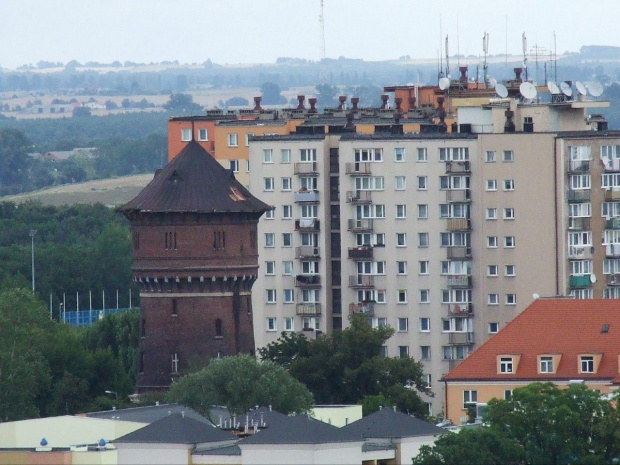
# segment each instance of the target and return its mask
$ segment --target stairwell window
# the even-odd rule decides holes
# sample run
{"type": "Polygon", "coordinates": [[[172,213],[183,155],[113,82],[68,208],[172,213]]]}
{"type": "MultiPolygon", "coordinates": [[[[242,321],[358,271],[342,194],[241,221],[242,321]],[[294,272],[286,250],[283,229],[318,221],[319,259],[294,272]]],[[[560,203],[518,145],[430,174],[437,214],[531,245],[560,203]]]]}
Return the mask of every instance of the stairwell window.
{"type": "Polygon", "coordinates": [[[185,129],[181,129],[181,141],[186,142],[192,141],[191,140],[192,136],[192,132],[191,128],[183,128],[185,129]]]}
{"type": "Polygon", "coordinates": [[[215,322],[215,337],[217,338],[221,338],[223,337],[222,326],[222,320],[220,319],[216,319],[215,322]]]}

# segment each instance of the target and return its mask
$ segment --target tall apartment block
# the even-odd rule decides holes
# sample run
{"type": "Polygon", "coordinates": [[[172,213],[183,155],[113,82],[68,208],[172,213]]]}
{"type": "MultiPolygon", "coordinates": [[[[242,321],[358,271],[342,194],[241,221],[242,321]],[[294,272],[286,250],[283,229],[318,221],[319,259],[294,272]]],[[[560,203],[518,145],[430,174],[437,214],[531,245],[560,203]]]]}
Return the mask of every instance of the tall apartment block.
{"type": "MultiPolygon", "coordinates": [[[[520,97],[518,76],[508,87],[508,96],[499,97],[487,89],[433,89],[439,117],[432,120],[433,131],[423,123],[414,132],[404,127],[397,116],[388,130],[358,131],[355,119],[336,131],[324,117],[309,118],[288,135],[252,137],[249,144],[250,192],[275,208],[259,222],[259,272],[253,296],[255,338],[258,347],[277,339],[282,331],[302,331],[310,337],[346,326],[351,313],[365,313],[374,326],[389,325],[396,330],[384,349],[385,356],[410,356],[423,362],[426,377],[436,396],[428,399],[431,414],[441,413],[444,393],[440,378],[539,296],[572,295],[576,298],[618,298],[620,283],[620,132],[608,131],[602,118],[587,114],[587,107],[606,107],[608,103],[568,97],[544,102],[520,97]],[[444,97],[456,124],[445,124],[444,97]]],[[[408,113],[415,109],[415,99],[409,99],[408,113]]]]}

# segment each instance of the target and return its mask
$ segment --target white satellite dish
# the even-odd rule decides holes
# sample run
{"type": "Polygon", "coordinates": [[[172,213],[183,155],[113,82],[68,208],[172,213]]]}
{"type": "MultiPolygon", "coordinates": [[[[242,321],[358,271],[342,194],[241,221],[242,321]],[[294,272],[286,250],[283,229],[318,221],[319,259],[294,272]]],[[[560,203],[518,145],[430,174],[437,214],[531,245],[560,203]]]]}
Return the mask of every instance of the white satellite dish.
{"type": "Polygon", "coordinates": [[[587,89],[592,96],[594,97],[598,97],[602,94],[604,90],[603,87],[600,82],[594,81],[593,82],[589,82],[587,85],[587,89]]]}
{"type": "Polygon", "coordinates": [[[499,97],[504,98],[506,98],[508,95],[508,91],[505,85],[501,84],[502,83],[497,83],[495,87],[495,90],[499,97]]]}
{"type": "Polygon", "coordinates": [[[552,81],[548,81],[547,86],[549,90],[552,95],[557,95],[561,93],[561,92],[557,85],[552,81]]]}
{"type": "Polygon", "coordinates": [[[537,94],[537,91],[535,86],[530,82],[523,82],[520,86],[520,92],[522,96],[526,99],[532,100],[536,98],[537,94]]]}
{"type": "Polygon", "coordinates": [[[596,283],[597,279],[595,275],[596,274],[591,274],[590,276],[590,280],[592,284],[596,283]]]}
{"type": "Polygon", "coordinates": [[[534,293],[533,296],[532,296],[534,300],[536,300],[540,298],[540,295],[538,293],[534,293]]]}
{"type": "Polygon", "coordinates": [[[575,85],[577,90],[579,94],[584,96],[587,94],[587,90],[584,84],[580,81],[576,81],[576,83],[575,85]]]}
{"type": "Polygon", "coordinates": [[[571,86],[566,82],[561,82],[560,84],[560,88],[563,94],[568,97],[571,97],[573,93],[571,86]]]}
{"type": "Polygon", "coordinates": [[[446,77],[444,77],[439,80],[439,86],[440,90],[445,90],[449,89],[450,85],[450,79],[446,77]]]}
{"type": "Polygon", "coordinates": [[[497,85],[497,80],[495,78],[491,77],[490,77],[488,81],[489,82],[489,86],[491,89],[495,89],[497,85]]]}

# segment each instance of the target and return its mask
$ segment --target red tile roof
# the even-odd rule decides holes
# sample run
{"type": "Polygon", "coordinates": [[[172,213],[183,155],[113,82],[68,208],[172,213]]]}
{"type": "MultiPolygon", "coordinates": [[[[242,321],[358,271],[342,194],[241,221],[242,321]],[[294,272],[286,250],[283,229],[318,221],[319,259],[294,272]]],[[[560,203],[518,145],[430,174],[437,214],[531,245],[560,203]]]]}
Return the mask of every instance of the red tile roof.
{"type": "Polygon", "coordinates": [[[536,381],[581,379],[619,381],[620,329],[620,300],[602,299],[584,300],[562,299],[538,299],[527,308],[503,329],[476,350],[466,359],[444,377],[445,381],[478,380],[482,381],[501,380],[527,380],[536,381]],[[520,363],[513,374],[498,374],[497,365],[497,355],[520,354],[520,363]],[[583,354],[603,354],[597,373],[579,373],[578,368],[579,356],[583,354]],[[556,373],[538,374],[538,356],[545,354],[562,354],[556,373]],[[608,332],[602,333],[603,324],[609,324],[608,332]]]}

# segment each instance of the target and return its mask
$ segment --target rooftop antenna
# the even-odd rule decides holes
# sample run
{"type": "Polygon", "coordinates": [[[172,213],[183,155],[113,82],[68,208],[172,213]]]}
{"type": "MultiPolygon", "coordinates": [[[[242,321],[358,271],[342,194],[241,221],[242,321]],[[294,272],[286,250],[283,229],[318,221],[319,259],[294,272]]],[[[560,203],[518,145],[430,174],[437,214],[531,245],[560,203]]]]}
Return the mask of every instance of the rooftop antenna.
{"type": "Polygon", "coordinates": [[[527,59],[527,39],[525,35],[525,31],[522,34],[522,40],[523,60],[523,67],[525,71],[525,78],[526,82],[528,80],[527,59]]]}
{"type": "Polygon", "coordinates": [[[325,43],[325,36],[324,13],[324,0],[320,0],[320,12],[319,19],[321,38],[321,58],[322,60],[326,58],[325,43]]]}
{"type": "Polygon", "coordinates": [[[489,35],[487,32],[484,32],[483,39],[484,63],[483,61],[483,77],[485,85],[485,88],[488,88],[488,77],[487,73],[488,69],[487,56],[488,53],[489,35]]]}
{"type": "Polygon", "coordinates": [[[460,69],[460,41],[459,26],[459,22],[458,13],[457,16],[457,64],[460,69]]]}
{"type": "Polygon", "coordinates": [[[440,12],[440,45],[439,49],[440,59],[440,69],[439,78],[444,77],[443,70],[443,57],[442,52],[443,48],[442,39],[443,35],[442,30],[442,16],[440,12]]]}
{"type": "Polygon", "coordinates": [[[450,36],[446,35],[445,42],[446,66],[446,77],[450,78],[449,63],[449,37],[450,36]]]}
{"type": "Polygon", "coordinates": [[[554,38],[554,81],[557,81],[557,49],[556,34],[554,30],[553,34],[554,38]]]}

